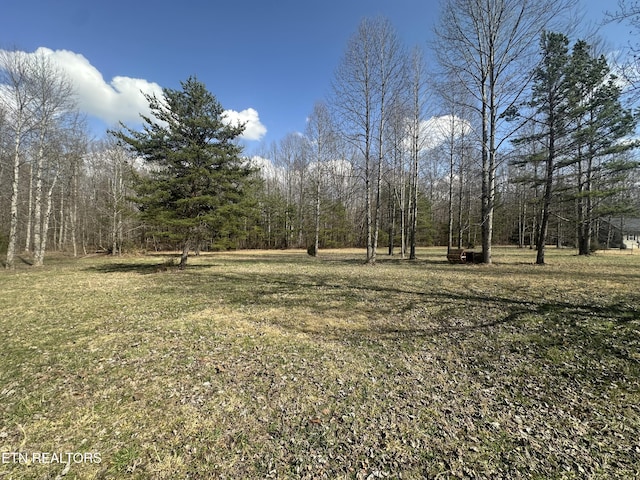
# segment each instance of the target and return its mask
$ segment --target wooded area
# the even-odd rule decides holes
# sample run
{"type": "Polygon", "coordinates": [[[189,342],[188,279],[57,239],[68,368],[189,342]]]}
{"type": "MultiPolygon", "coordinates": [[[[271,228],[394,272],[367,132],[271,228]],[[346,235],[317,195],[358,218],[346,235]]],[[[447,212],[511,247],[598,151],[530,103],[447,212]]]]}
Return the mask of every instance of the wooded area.
{"type": "MultiPolygon", "coordinates": [[[[164,98],[147,97],[156,116],[144,119],[146,128],[138,132],[125,126],[99,141],[92,140],[73,102],[73,85],[44,57],[30,58],[17,52],[6,52],[0,60],[2,92],[0,101],[0,250],[6,253],[6,268],[11,268],[18,258],[42,266],[46,250],[66,251],[75,256],[100,251],[116,255],[128,251],[182,250],[183,265],[188,251],[246,248],[304,248],[314,255],[324,247],[367,247],[366,261],[374,264],[380,245],[389,254],[414,259],[417,244],[481,249],[483,262],[490,263],[492,244],[512,244],[537,250],[537,263],[544,263],[545,244],[575,248],[584,256],[599,248],[622,248],[625,219],[640,215],[633,94],[636,84],[625,75],[634,65],[614,65],[595,44],[561,32],[572,31],[564,15],[575,3],[569,0],[551,2],[448,0],[444,5],[433,49],[436,62],[426,65],[424,51],[404,45],[394,27],[384,18],[365,18],[356,29],[337,67],[329,97],[312,106],[306,132],[292,133],[259,152],[244,153],[237,138],[244,126],[225,124],[218,101],[195,76],[182,83],[183,91],[164,89],[164,98]]],[[[611,20],[637,19],[637,11],[621,9],[611,20]]]]}
{"type": "MultiPolygon", "coordinates": [[[[306,128],[249,152],[242,136],[246,125],[231,122],[218,98],[193,74],[178,85],[143,95],[150,107],[139,125],[120,123],[95,140],[75,101],[74,86],[47,56],[0,50],[0,255],[7,258],[0,272],[0,360],[0,478],[255,479],[640,478],[640,161],[637,137],[640,45],[632,39],[627,63],[617,62],[599,40],[571,20],[576,0],[444,0],[430,51],[406,44],[387,18],[363,18],[346,45],[325,99],[311,105],[306,128]]],[[[620,0],[619,9],[603,19],[630,25],[633,34],[640,33],[640,6],[620,0]]]]}

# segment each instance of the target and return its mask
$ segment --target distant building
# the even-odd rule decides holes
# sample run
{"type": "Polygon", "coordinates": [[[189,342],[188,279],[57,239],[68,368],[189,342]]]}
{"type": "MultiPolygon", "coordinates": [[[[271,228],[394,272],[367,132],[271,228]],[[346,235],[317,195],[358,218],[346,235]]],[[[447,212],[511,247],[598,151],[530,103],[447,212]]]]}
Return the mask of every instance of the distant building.
{"type": "Polygon", "coordinates": [[[611,248],[619,248],[636,249],[640,248],[640,218],[613,218],[609,221],[602,221],[603,225],[600,230],[600,241],[602,245],[606,245],[608,239],[608,243],[611,248]],[[604,233],[605,238],[601,238],[604,233]]]}

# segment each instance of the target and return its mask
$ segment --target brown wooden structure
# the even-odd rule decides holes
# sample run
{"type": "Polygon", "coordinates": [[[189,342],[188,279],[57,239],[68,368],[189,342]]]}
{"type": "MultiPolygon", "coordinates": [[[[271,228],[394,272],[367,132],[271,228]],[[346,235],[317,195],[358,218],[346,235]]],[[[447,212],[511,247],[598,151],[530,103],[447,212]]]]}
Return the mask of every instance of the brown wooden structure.
{"type": "Polygon", "coordinates": [[[467,252],[463,249],[451,249],[447,255],[447,260],[450,262],[448,263],[457,264],[467,263],[467,252]]]}
{"type": "Polygon", "coordinates": [[[478,252],[468,251],[464,249],[451,249],[447,255],[447,260],[452,264],[475,263],[482,263],[482,253],[478,252]]]}

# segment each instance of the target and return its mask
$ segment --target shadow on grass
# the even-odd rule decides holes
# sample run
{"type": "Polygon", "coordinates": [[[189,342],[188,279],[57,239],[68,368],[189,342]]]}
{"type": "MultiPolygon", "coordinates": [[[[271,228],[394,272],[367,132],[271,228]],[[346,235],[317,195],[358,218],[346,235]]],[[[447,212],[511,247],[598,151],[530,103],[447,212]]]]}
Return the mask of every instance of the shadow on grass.
{"type": "MultiPolygon", "coordinates": [[[[219,258],[206,253],[202,255],[190,255],[185,269],[182,271],[177,268],[180,260],[180,254],[173,252],[151,252],[137,257],[122,257],[103,255],[100,264],[86,267],[86,271],[109,274],[110,273],[137,273],[143,275],[166,273],[174,273],[194,271],[217,266],[220,264],[219,258]],[[156,259],[159,263],[151,261],[156,259]]],[[[240,263],[234,258],[232,263],[240,263]]]]}
{"type": "MultiPolygon", "coordinates": [[[[317,260],[310,256],[291,253],[286,253],[273,255],[247,254],[242,253],[222,258],[215,255],[206,254],[198,256],[190,256],[184,271],[188,272],[228,264],[240,265],[281,264],[293,263],[298,264],[313,263],[317,260]]],[[[126,261],[116,261],[117,257],[106,257],[113,261],[87,267],[86,270],[102,273],[132,272],[145,275],[155,273],[179,271],[177,267],[180,258],[178,254],[161,252],[147,254],[142,258],[151,259],[158,259],[161,263],[154,263],[147,261],[141,261],[134,259],[126,261]]]]}
{"type": "MultiPolygon", "coordinates": [[[[14,268],[18,266],[29,266],[29,267],[33,266],[33,260],[29,258],[25,258],[25,257],[21,255],[17,255],[16,254],[15,259],[19,261],[19,262],[14,261],[13,269],[14,268]]],[[[0,267],[4,269],[7,267],[6,261],[4,261],[0,263],[0,267]]],[[[1,252],[0,255],[4,255],[1,252]]]]}
{"type": "Polygon", "coordinates": [[[29,266],[33,266],[33,260],[22,256],[17,256],[18,259],[24,264],[29,266]]]}
{"type": "MultiPolygon", "coordinates": [[[[428,338],[461,338],[478,334],[490,336],[506,326],[511,333],[521,327],[522,332],[535,333],[540,347],[574,344],[597,355],[610,355],[640,366],[640,355],[635,354],[640,347],[637,331],[640,327],[640,309],[622,301],[603,304],[549,300],[527,301],[506,296],[483,295],[471,292],[420,291],[392,286],[339,283],[331,276],[246,274],[216,273],[217,290],[229,305],[239,308],[249,305],[259,310],[281,309],[285,312],[294,312],[296,308],[317,314],[318,318],[336,316],[362,315],[369,320],[357,325],[325,327],[275,319],[269,321],[281,328],[337,341],[382,341],[395,343],[428,338]],[[409,323],[405,318],[414,318],[409,323]]],[[[197,274],[186,281],[198,283],[207,281],[197,274]]]]}
{"type": "MultiPolygon", "coordinates": [[[[325,273],[235,273],[222,268],[212,273],[210,267],[243,264],[313,264],[318,262],[337,267],[362,264],[362,259],[353,257],[318,259],[296,253],[267,256],[242,253],[221,259],[215,256],[204,256],[188,265],[176,288],[193,293],[207,293],[214,278],[216,297],[229,306],[239,309],[249,306],[259,311],[278,309],[286,314],[281,318],[268,318],[264,320],[284,329],[337,341],[406,342],[415,339],[441,338],[458,339],[474,335],[493,335],[505,328],[536,336],[539,346],[575,344],[597,355],[609,355],[638,365],[640,356],[637,332],[640,328],[640,310],[629,301],[598,303],[594,300],[566,301],[556,293],[544,299],[529,300],[501,291],[494,295],[465,290],[445,291],[434,285],[412,288],[352,278],[340,278],[335,270],[325,273]],[[305,315],[339,319],[330,326],[323,326],[321,321],[313,325],[292,318],[296,311],[304,311],[305,315]],[[359,316],[358,322],[349,322],[349,316],[359,316]]],[[[398,259],[388,260],[384,263],[407,262],[411,269],[428,267],[432,272],[467,271],[471,274],[495,270],[500,275],[517,274],[520,266],[512,264],[503,267],[454,266],[432,258],[413,262],[398,259]]],[[[102,263],[87,269],[102,273],[134,272],[143,275],[179,270],[174,266],[166,267],[166,263],[128,262],[102,263]]],[[[539,276],[543,273],[565,279],[571,275],[571,271],[549,271],[542,267],[528,270],[527,275],[539,276]]],[[[175,255],[160,254],[153,257],[174,259],[175,255]]]]}
{"type": "MultiPolygon", "coordinates": [[[[640,375],[640,310],[625,303],[615,302],[604,305],[594,303],[547,300],[527,302],[505,296],[492,296],[468,292],[418,291],[392,286],[370,285],[351,286],[301,275],[271,277],[256,275],[242,277],[246,287],[255,292],[251,305],[266,310],[284,308],[284,312],[302,308],[317,313],[319,320],[343,311],[345,317],[356,314],[365,316],[364,320],[332,324],[297,322],[293,319],[268,318],[264,320],[282,329],[304,334],[321,342],[328,340],[349,345],[361,345],[367,348],[410,351],[432,344],[451,351],[460,351],[460,345],[465,345],[470,359],[488,351],[485,365],[488,370],[502,370],[503,358],[514,355],[526,364],[534,364],[556,375],[575,376],[599,389],[608,381],[619,381],[633,389],[637,388],[640,375]],[[382,295],[384,302],[377,301],[382,295]]],[[[233,276],[222,276],[228,281],[221,284],[232,285],[239,280],[233,276]]],[[[247,299],[236,298],[236,303],[245,303],[247,299]]]]}
{"type": "MultiPolygon", "coordinates": [[[[106,263],[88,267],[84,270],[102,273],[137,273],[142,275],[157,274],[173,272],[180,272],[177,266],[177,262],[171,263],[167,261],[162,263],[144,263],[122,262],[106,263]]],[[[197,270],[206,268],[210,268],[213,264],[198,264],[190,265],[188,264],[185,271],[197,270]]]]}

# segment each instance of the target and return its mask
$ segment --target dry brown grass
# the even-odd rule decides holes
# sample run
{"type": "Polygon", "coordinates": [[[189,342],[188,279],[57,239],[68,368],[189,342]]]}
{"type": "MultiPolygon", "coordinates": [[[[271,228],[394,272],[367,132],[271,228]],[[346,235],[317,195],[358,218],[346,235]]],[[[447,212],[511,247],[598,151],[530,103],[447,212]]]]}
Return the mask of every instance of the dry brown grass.
{"type": "Polygon", "coordinates": [[[0,478],[119,478],[634,478],[640,475],[640,347],[640,256],[628,252],[579,258],[569,251],[548,251],[549,265],[537,267],[529,250],[497,249],[494,265],[448,265],[442,249],[427,249],[416,263],[382,256],[377,267],[363,266],[361,250],[322,251],[315,260],[301,251],[224,253],[192,258],[186,271],[158,270],[166,256],[70,259],[56,258],[45,269],[0,273],[3,344],[0,353],[0,451],[5,452],[100,452],[101,463],[43,464],[0,463],[0,478]]]}

